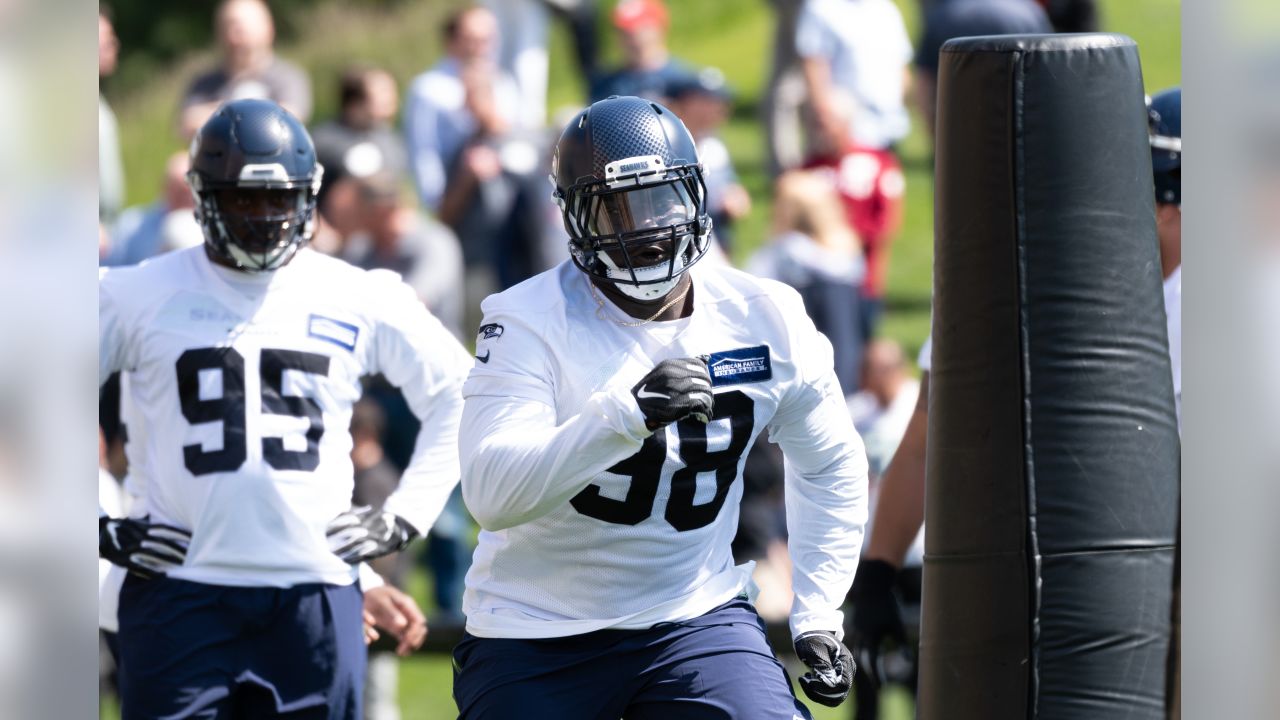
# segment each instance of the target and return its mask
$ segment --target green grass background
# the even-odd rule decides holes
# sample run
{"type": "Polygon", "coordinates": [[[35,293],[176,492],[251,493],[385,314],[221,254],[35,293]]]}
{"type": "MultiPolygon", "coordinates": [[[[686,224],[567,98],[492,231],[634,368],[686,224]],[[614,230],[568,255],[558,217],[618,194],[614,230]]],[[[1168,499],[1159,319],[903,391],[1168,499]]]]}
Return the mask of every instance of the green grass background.
{"type": "MultiPolygon", "coordinates": [[[[768,0],[669,0],[673,20],[670,44],[674,54],[693,63],[721,67],[737,94],[734,114],[722,134],[754,203],[753,213],[737,227],[737,260],[741,260],[764,241],[769,215],[762,126],[757,122],[756,107],[768,74],[773,22],[768,0]]],[[[456,2],[431,1],[378,6],[362,6],[330,1],[316,3],[303,17],[295,18],[296,38],[281,45],[279,52],[310,70],[316,98],[315,122],[332,116],[336,108],[336,78],[344,66],[357,60],[386,66],[403,86],[440,56],[439,21],[456,2]]],[[[933,192],[928,143],[917,119],[910,136],[901,146],[907,181],[904,227],[894,246],[882,333],[903,343],[914,357],[927,332],[931,288],[933,192]]],[[[174,110],[186,81],[213,56],[203,48],[176,62],[132,93],[108,96],[119,117],[130,204],[148,202],[156,195],[165,157],[183,147],[173,129],[174,110]]],[[[1181,32],[1179,0],[1100,0],[1104,30],[1127,34],[1138,41],[1148,93],[1180,83],[1181,32]]],[[[401,694],[405,717],[420,720],[455,717],[448,657],[421,656],[402,663],[401,694]]],[[[568,33],[557,23],[552,32],[549,109],[582,104],[585,89],[573,63],[568,33]]],[[[910,701],[903,693],[889,693],[885,715],[888,720],[911,718],[910,701]]],[[[919,8],[914,0],[897,0],[913,37],[918,36],[919,8]]],[[[618,57],[606,24],[608,12],[601,12],[606,58],[618,57]]],[[[851,711],[818,708],[815,718],[848,718],[851,711]]],[[[426,599],[424,578],[414,580],[415,596],[426,599]]]]}

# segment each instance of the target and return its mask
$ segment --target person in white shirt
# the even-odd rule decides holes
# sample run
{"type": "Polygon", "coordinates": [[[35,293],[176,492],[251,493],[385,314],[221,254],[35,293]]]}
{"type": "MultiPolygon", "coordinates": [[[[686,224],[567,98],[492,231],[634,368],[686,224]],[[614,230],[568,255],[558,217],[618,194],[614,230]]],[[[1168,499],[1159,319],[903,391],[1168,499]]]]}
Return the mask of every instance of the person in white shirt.
{"type": "Polygon", "coordinates": [[[891,0],[807,0],[799,14],[796,26],[796,45],[817,130],[824,137],[828,147],[843,148],[852,145],[882,151],[903,139],[909,131],[909,118],[905,104],[912,48],[901,13],[891,0]],[[852,107],[852,112],[842,112],[837,109],[837,96],[852,107]]]}
{"type": "Polygon", "coordinates": [[[746,451],[762,432],[781,446],[790,466],[786,496],[795,599],[789,619],[797,654],[810,669],[799,681],[810,700],[836,706],[848,695],[854,667],[841,639],[841,604],[856,569],[866,515],[866,459],[834,375],[831,344],[809,322],[798,294],[784,285],[699,261],[711,241],[701,171],[691,135],[673,112],[648,100],[626,96],[599,100],[574,117],[559,140],[553,162],[556,193],[570,237],[570,260],[484,302],[475,365],[466,383],[460,443],[463,496],[482,529],[466,586],[467,634],[455,650],[455,695],[462,718],[596,718],[722,715],[737,718],[810,717],[795,698],[747,596],[751,568],[731,559],[746,451]]]}
{"type": "Polygon", "coordinates": [[[99,286],[99,383],[118,370],[127,372],[136,422],[136,503],[128,518],[99,513],[100,556],[130,571],[119,594],[118,620],[123,718],[212,715],[350,718],[360,712],[365,662],[365,616],[355,564],[399,549],[430,527],[460,477],[456,442],[468,354],[394,273],[362,270],[304,247],[313,231],[319,173],[311,140],[299,121],[271,100],[239,100],[223,105],[195,136],[189,177],[205,237],[204,246],[168,253],[137,266],[102,270],[99,286]],[[379,372],[401,388],[422,425],[413,459],[397,490],[380,510],[350,507],[353,487],[349,423],[362,376],[379,372]]]}
{"type": "Polygon", "coordinates": [[[532,275],[535,255],[542,244],[543,215],[539,210],[545,200],[546,180],[538,168],[544,155],[540,131],[541,119],[526,114],[517,85],[497,64],[498,24],[490,9],[474,6],[459,10],[448,17],[444,26],[445,58],[413,80],[407,96],[403,123],[410,164],[421,205],[454,231],[461,242],[467,274],[465,285],[469,312],[489,290],[506,288],[532,275]]]}

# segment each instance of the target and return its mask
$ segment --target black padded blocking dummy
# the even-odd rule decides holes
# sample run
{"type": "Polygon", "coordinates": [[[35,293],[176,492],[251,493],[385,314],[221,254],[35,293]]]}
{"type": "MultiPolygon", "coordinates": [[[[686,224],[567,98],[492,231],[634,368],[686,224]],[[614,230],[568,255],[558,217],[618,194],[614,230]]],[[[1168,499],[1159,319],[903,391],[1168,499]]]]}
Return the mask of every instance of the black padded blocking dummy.
{"type": "Polygon", "coordinates": [[[938,82],[935,284],[926,509],[927,523],[919,718],[958,720],[1160,718],[1162,713],[1180,457],[1168,354],[1142,81],[1136,44],[1122,35],[962,37],[943,46],[938,82]]]}

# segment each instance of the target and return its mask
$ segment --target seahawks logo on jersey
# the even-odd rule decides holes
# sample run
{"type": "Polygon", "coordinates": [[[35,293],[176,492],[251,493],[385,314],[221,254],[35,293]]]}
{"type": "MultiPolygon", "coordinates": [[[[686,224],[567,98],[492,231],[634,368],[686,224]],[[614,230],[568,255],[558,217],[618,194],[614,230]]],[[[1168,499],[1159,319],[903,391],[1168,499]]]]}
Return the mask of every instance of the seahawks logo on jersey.
{"type": "Polygon", "coordinates": [[[504,331],[503,325],[495,323],[490,323],[481,326],[478,331],[479,339],[488,339],[501,337],[504,331]]]}

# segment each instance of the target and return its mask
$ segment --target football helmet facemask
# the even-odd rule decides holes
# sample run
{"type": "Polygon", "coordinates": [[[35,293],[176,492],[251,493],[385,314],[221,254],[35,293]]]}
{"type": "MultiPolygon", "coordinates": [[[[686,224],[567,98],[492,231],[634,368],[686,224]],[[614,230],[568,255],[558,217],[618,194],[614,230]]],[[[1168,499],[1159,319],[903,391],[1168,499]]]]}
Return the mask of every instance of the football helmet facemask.
{"type": "Polygon", "coordinates": [[[552,182],[556,189],[553,194],[570,237],[569,249],[574,263],[590,276],[612,282],[623,293],[640,302],[657,302],[674,290],[680,278],[708,249],[711,226],[705,203],[706,190],[693,139],[681,121],[663,106],[637,97],[614,97],[596,102],[577,115],[564,131],[554,151],[552,182]]]}
{"type": "Polygon", "coordinates": [[[211,254],[246,272],[272,271],[286,265],[314,233],[316,200],[323,169],[317,162],[313,143],[303,124],[281,107],[270,100],[248,99],[228,102],[220,107],[194,137],[191,147],[191,168],[187,177],[196,201],[195,216],[204,233],[205,244],[211,254]]]}

